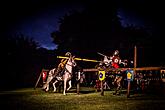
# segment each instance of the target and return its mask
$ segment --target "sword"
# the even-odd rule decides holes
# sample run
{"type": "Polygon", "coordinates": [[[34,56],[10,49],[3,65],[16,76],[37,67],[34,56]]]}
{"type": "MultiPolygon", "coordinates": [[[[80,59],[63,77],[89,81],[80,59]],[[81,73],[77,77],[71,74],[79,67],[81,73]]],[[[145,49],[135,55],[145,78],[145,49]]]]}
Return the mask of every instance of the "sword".
{"type": "Polygon", "coordinates": [[[107,58],[111,58],[110,57],[99,52],[97,52],[98,54],[105,57],[106,56],[107,58]]]}

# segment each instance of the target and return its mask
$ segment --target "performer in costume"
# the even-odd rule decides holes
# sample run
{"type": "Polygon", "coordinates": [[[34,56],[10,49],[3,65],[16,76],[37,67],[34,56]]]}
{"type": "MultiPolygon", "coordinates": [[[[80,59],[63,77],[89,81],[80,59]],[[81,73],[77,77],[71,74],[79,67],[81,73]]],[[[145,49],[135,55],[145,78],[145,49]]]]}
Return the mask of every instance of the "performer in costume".
{"type": "Polygon", "coordinates": [[[111,66],[112,64],[112,68],[119,68],[119,66],[121,62],[121,60],[119,56],[119,51],[118,50],[114,50],[116,51],[114,52],[112,57],[111,58],[112,62],[111,66]]]}
{"type": "Polygon", "coordinates": [[[71,58],[71,53],[70,52],[66,52],[65,54],[66,58],[67,56],[68,58],[61,59],[61,60],[58,66],[56,71],[56,75],[58,75],[62,77],[62,76],[64,72],[65,68],[64,68],[69,58],[70,56],[71,58]]]}
{"type": "MultiPolygon", "coordinates": [[[[115,88],[115,93],[112,94],[116,95],[119,95],[120,93],[121,85],[122,77],[123,79],[122,72],[119,70],[118,69],[115,73],[114,86],[115,84],[116,90],[115,88]]],[[[118,50],[114,50],[116,51],[114,52],[112,58],[111,56],[112,63],[111,64],[112,68],[115,68],[116,69],[120,67],[121,61],[120,57],[119,56],[119,51],[118,50]]]]}

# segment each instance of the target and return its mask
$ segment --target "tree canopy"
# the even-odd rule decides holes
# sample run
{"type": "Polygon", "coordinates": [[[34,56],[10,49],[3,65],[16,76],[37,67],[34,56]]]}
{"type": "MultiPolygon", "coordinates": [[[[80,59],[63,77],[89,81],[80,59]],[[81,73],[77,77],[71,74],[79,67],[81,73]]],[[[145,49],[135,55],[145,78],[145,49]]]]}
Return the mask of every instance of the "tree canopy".
{"type": "Polygon", "coordinates": [[[0,80],[0,83],[2,83],[1,89],[12,89],[17,87],[21,87],[34,86],[35,83],[37,79],[36,78],[43,68],[48,69],[52,68],[55,66],[55,62],[56,58],[54,52],[43,48],[35,41],[34,42],[33,38],[26,37],[26,36],[22,34],[17,34],[19,35],[8,36],[4,37],[3,42],[3,50],[1,56],[2,59],[3,57],[2,66],[3,70],[5,70],[4,73],[2,72],[0,80]]]}
{"type": "Polygon", "coordinates": [[[88,5],[84,10],[80,12],[76,11],[72,11],[71,13],[67,14],[61,18],[60,17],[59,23],[60,21],[60,27],[58,31],[52,32],[51,36],[54,40],[54,43],[58,45],[58,49],[57,49],[59,53],[69,51],[81,57],[85,56],[89,58],[98,58],[97,52],[101,52],[108,55],[112,55],[112,52],[117,49],[123,53],[122,57],[123,56],[127,56],[127,58],[133,57],[133,49],[135,45],[138,47],[145,49],[146,48],[152,48],[153,46],[153,40],[155,40],[152,34],[142,27],[137,27],[132,25],[128,25],[127,27],[122,26],[121,23],[121,19],[118,15],[118,8],[115,2],[108,3],[106,2],[96,2],[96,3],[88,5]]]}

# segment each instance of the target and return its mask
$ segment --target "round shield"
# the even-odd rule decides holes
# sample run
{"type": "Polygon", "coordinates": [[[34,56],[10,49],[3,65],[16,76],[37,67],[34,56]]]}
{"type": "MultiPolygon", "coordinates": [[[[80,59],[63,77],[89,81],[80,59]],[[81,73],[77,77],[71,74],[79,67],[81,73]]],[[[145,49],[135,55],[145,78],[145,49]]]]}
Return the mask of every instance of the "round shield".
{"type": "Polygon", "coordinates": [[[113,56],[115,57],[111,60],[115,63],[119,63],[120,59],[119,57],[113,56]]]}

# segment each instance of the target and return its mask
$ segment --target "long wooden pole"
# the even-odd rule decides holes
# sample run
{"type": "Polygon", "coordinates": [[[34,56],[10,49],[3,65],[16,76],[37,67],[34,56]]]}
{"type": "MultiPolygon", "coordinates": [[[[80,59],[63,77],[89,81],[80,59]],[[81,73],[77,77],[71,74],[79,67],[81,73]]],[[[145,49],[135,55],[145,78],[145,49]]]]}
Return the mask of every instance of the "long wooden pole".
{"type": "MultiPolygon", "coordinates": [[[[100,62],[102,61],[88,59],[76,58],[73,59],[83,61],[96,62],[100,62]]],[[[69,57],[61,56],[57,56],[57,58],[67,59],[69,57]]]]}
{"type": "MultiPolygon", "coordinates": [[[[113,69],[109,68],[104,71],[112,71],[125,70],[132,69],[137,71],[134,72],[138,71],[142,71],[155,70],[160,70],[165,68],[165,67],[140,67],[136,68],[138,67],[134,68],[135,67],[131,68],[121,68],[113,69]]],[[[87,68],[82,70],[84,71],[82,72],[95,72],[100,71],[98,69],[94,68],[87,68]]]]}
{"type": "Polygon", "coordinates": [[[134,50],[134,73],[136,71],[137,63],[137,47],[135,45],[134,50]]]}
{"type": "Polygon", "coordinates": [[[34,89],[36,89],[37,86],[40,79],[42,75],[42,71],[44,70],[42,70],[39,76],[35,85],[34,89]]]}
{"type": "MultiPolygon", "coordinates": [[[[136,74],[137,60],[137,49],[135,45],[134,50],[134,65],[133,72],[134,70],[133,74],[135,75],[136,74]]],[[[132,81],[128,80],[127,93],[127,98],[131,97],[130,96],[130,94],[131,82],[132,81]]]]}

